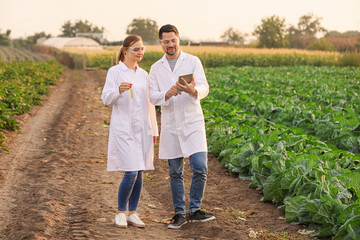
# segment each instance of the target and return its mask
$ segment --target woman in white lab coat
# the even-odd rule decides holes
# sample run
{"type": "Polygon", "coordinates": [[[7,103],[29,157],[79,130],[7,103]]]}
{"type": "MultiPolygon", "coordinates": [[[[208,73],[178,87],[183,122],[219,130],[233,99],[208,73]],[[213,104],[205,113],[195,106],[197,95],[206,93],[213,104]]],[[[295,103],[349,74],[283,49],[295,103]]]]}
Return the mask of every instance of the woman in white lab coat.
{"type": "Polygon", "coordinates": [[[115,222],[116,226],[126,228],[129,223],[138,227],[144,227],[145,225],[141,220],[136,212],[141,192],[143,177],[142,175],[144,170],[153,170],[153,156],[154,152],[153,148],[156,138],[158,132],[157,128],[155,108],[149,101],[149,89],[148,76],[147,72],[139,67],[137,63],[143,58],[145,48],[141,38],[136,35],[130,35],[124,41],[117,58],[117,65],[110,68],[107,73],[106,80],[101,97],[104,104],[112,107],[109,136],[107,170],[110,171],[121,171],[125,172],[119,188],[118,197],[118,211],[115,217],[115,222]],[[128,206],[128,215],[127,212],[127,204],[128,206]]]}

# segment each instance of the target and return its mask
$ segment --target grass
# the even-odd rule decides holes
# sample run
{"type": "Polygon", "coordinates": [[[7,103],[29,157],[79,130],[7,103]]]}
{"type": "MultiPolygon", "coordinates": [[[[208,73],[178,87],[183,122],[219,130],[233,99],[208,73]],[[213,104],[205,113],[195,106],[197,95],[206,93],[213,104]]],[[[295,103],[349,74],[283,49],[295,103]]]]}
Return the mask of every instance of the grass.
{"type": "Polygon", "coordinates": [[[149,182],[153,180],[154,178],[154,177],[158,176],[156,174],[146,173],[144,175],[144,182],[149,182]]]}

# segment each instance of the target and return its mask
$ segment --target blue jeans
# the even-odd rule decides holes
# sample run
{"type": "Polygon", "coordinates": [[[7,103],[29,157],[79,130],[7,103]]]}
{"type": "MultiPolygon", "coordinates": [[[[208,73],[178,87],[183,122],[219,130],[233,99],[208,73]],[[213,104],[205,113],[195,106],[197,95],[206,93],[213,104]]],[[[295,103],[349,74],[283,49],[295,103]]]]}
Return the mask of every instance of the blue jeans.
{"type": "MultiPolygon", "coordinates": [[[[192,169],[193,173],[190,191],[190,199],[189,210],[190,214],[200,209],[205,188],[206,181],[207,175],[207,152],[199,152],[190,156],[190,168],[192,169]]],[[[183,178],[183,170],[184,168],[182,156],[181,158],[171,159],[168,160],[169,168],[170,184],[173,201],[174,208],[176,214],[186,215],[186,209],[185,194],[183,178]]]]}
{"type": "Polygon", "coordinates": [[[127,173],[126,171],[119,187],[118,196],[118,210],[121,211],[126,211],[126,208],[129,203],[128,211],[136,211],[140,198],[143,181],[142,172],[144,171],[127,171],[127,173]]]}

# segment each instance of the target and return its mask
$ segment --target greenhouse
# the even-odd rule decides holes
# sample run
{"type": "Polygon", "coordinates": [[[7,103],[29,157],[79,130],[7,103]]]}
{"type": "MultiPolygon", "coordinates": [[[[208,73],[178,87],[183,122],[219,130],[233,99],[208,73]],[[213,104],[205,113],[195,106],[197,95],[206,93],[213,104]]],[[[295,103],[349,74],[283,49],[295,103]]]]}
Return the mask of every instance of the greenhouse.
{"type": "Polygon", "coordinates": [[[89,38],[79,37],[72,38],[62,37],[54,37],[45,40],[40,44],[57,48],[77,48],[96,49],[102,49],[102,47],[99,43],[94,40],[89,38]]]}

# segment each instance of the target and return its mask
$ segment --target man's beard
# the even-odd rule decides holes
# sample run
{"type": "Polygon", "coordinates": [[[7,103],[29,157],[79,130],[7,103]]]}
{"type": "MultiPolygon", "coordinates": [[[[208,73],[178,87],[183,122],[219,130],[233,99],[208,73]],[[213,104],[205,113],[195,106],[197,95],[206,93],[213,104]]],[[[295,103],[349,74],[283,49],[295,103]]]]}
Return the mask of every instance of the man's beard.
{"type": "Polygon", "coordinates": [[[177,52],[177,48],[176,47],[172,47],[173,50],[174,48],[174,52],[172,54],[169,50],[169,48],[167,48],[166,54],[167,54],[171,56],[175,55],[177,52]]]}

